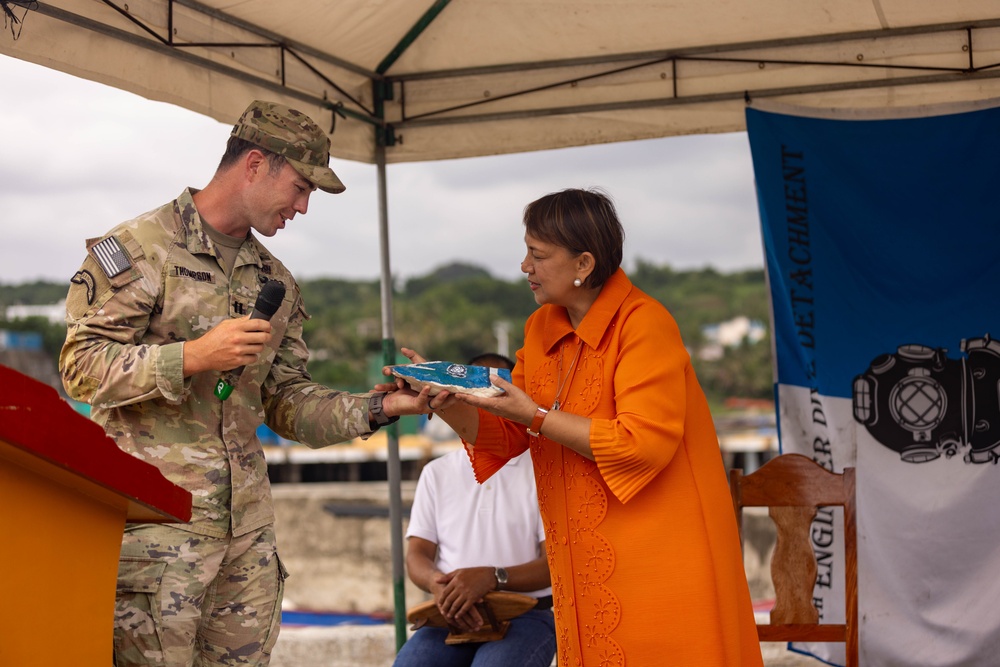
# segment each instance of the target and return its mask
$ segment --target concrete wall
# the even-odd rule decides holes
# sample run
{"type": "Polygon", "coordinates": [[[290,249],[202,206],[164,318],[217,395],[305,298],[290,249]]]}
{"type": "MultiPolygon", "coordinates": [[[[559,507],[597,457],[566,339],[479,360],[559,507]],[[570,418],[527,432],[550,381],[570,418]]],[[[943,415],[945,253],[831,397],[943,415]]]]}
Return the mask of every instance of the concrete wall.
{"type": "MultiPolygon", "coordinates": [[[[388,487],[386,482],[335,482],[307,484],[277,484],[273,486],[279,556],[291,575],[286,582],[285,608],[293,608],[358,613],[393,613],[393,583],[390,524],[386,516],[338,516],[324,508],[328,505],[341,505],[375,510],[388,508],[388,487]]],[[[407,606],[426,599],[426,595],[407,580],[406,598],[407,606]]],[[[412,503],[415,481],[402,483],[403,504],[406,508],[412,503]]]]}
{"type": "MultiPolygon", "coordinates": [[[[388,506],[388,494],[386,482],[340,482],[307,484],[280,484],[273,487],[279,555],[291,573],[286,585],[286,608],[363,613],[393,613],[390,525],[385,516],[338,516],[324,508],[328,505],[348,506],[357,510],[377,511],[388,506]]],[[[391,667],[395,655],[396,641],[394,624],[369,626],[353,625],[334,627],[283,627],[272,656],[271,667],[391,667]]],[[[745,559],[753,600],[774,599],[768,568],[774,545],[774,527],[765,511],[748,508],[744,515],[745,559]]],[[[819,662],[786,650],[784,643],[766,643],[762,645],[765,667],[812,667],[819,662]]],[[[427,599],[426,595],[406,580],[406,607],[427,599]]],[[[405,507],[411,504],[416,482],[402,482],[402,499],[405,507]]]]}
{"type": "MultiPolygon", "coordinates": [[[[375,512],[388,506],[387,482],[337,482],[311,484],[278,484],[273,487],[279,555],[291,575],[286,584],[286,608],[291,608],[360,613],[393,613],[393,599],[390,526],[386,516],[338,516],[324,508],[330,504],[375,512]]],[[[744,554],[752,596],[756,600],[774,598],[768,569],[774,545],[774,527],[765,511],[752,508],[744,511],[744,554]]],[[[428,598],[404,577],[406,584],[406,603],[408,607],[428,598]]],[[[402,496],[404,507],[411,505],[416,482],[403,481],[402,496]]]]}

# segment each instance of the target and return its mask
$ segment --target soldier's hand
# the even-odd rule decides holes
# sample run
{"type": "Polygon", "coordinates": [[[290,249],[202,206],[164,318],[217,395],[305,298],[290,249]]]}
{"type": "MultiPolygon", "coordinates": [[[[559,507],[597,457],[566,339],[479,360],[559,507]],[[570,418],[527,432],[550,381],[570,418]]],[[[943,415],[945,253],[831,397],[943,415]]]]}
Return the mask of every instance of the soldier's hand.
{"type": "Polygon", "coordinates": [[[423,414],[431,410],[428,406],[431,399],[429,386],[423,387],[419,393],[406,386],[389,391],[383,399],[383,412],[390,417],[413,414],[423,414]]]}
{"type": "Polygon", "coordinates": [[[217,371],[225,371],[255,363],[270,338],[271,324],[268,320],[241,318],[224,320],[201,337],[184,343],[183,354],[184,377],[188,377],[196,373],[212,370],[217,371]]]}

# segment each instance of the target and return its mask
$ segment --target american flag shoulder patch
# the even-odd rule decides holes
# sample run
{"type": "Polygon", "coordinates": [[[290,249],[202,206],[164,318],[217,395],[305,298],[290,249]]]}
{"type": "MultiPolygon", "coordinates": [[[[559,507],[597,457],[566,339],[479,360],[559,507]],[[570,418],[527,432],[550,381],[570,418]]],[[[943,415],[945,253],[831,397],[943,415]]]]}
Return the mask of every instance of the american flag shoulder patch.
{"type": "Polygon", "coordinates": [[[132,262],[128,254],[115,236],[110,236],[91,247],[90,251],[93,256],[109,279],[114,277],[131,268],[132,262]]]}

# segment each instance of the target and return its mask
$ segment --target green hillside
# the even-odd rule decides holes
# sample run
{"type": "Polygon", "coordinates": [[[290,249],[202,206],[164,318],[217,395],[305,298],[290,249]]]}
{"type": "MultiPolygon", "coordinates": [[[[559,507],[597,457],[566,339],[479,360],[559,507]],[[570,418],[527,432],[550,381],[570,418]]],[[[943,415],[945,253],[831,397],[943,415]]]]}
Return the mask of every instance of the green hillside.
{"type": "MultiPolygon", "coordinates": [[[[537,307],[523,279],[508,281],[495,278],[482,268],[465,264],[450,264],[395,286],[393,297],[396,346],[407,345],[433,359],[463,361],[480,352],[497,350],[496,326],[507,328],[511,354],[522,345],[524,320],[537,307]]],[[[718,359],[702,360],[698,353],[706,343],[703,328],[741,315],[768,326],[768,299],[762,269],[724,274],[710,268],[684,272],[640,261],[629,274],[635,284],[668,307],[677,321],[685,341],[694,354],[696,368],[707,393],[716,405],[728,397],[769,399],[773,396],[769,336],[755,343],[725,349],[718,359]]],[[[327,278],[299,282],[310,317],[304,332],[313,355],[308,368],[317,381],[339,388],[361,391],[371,387],[371,367],[378,367],[382,346],[380,289],[378,280],[362,281],[327,278]]],[[[7,305],[55,303],[66,295],[66,284],[34,282],[17,285],[0,285],[0,316],[7,305]]],[[[41,331],[46,352],[56,359],[64,334],[63,325],[51,325],[39,317],[10,322],[0,317],[0,329],[41,331]]]]}

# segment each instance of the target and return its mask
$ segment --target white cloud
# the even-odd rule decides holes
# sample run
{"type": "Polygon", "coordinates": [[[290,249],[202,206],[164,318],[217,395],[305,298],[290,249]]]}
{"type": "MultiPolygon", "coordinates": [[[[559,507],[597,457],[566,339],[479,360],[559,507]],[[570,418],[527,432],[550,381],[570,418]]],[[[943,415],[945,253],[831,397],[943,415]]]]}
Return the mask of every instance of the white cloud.
{"type": "MultiPolygon", "coordinates": [[[[521,215],[526,203],[549,192],[569,187],[601,187],[614,197],[627,232],[626,268],[638,258],[683,269],[711,265],[723,271],[763,266],[749,147],[744,133],[684,137],[490,157],[388,166],[390,256],[393,274],[406,279],[452,261],[480,264],[497,277],[517,278],[523,251],[521,215]]],[[[171,200],[186,186],[201,187],[211,178],[231,127],[198,114],[0,55],[0,85],[9,101],[0,107],[4,139],[0,147],[0,208],[6,220],[0,236],[0,283],[16,283],[33,279],[68,280],[83,259],[84,239],[100,235],[116,224],[171,200]]],[[[322,276],[375,279],[380,271],[376,169],[372,166],[335,159],[332,165],[349,189],[336,197],[317,191],[306,214],[264,243],[302,279],[322,276]]]]}

